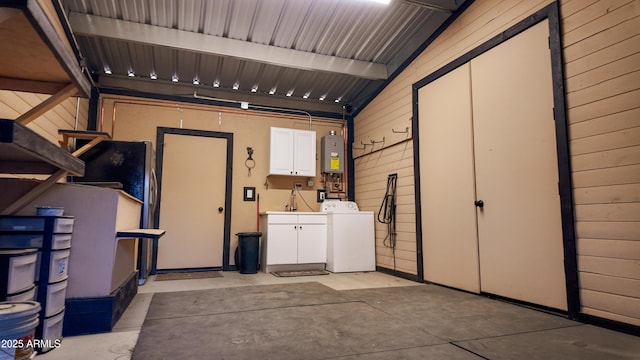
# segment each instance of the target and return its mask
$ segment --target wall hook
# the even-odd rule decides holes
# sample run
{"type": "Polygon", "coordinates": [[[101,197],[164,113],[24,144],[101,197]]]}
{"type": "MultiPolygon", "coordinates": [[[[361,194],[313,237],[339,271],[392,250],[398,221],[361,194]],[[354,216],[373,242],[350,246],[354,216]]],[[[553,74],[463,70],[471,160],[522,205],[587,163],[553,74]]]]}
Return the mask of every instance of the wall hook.
{"type": "Polygon", "coordinates": [[[383,137],[381,141],[376,141],[372,139],[371,140],[371,145],[378,143],[384,143],[385,141],[385,137],[383,137]]]}
{"type": "Polygon", "coordinates": [[[400,130],[401,131],[396,131],[396,130],[392,128],[392,132],[395,133],[408,133],[409,129],[409,127],[406,127],[404,131],[400,130]]]}
{"type": "Polygon", "coordinates": [[[373,145],[373,141],[371,144],[367,143],[363,143],[362,140],[360,142],[362,146],[363,144],[363,149],[366,149],[366,146],[371,146],[373,145]]]}
{"type": "Polygon", "coordinates": [[[255,161],[252,157],[254,150],[251,148],[253,147],[247,147],[248,158],[245,161],[245,166],[247,167],[248,171],[248,176],[251,176],[251,171],[255,166],[255,161]]]}

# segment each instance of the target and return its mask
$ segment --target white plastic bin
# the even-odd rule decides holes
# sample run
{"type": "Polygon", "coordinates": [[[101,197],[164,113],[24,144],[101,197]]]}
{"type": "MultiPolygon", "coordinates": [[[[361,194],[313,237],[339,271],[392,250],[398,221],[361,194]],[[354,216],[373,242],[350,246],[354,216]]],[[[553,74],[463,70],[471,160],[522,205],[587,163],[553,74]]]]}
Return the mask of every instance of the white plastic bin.
{"type": "Polygon", "coordinates": [[[45,317],[50,317],[65,309],[65,298],[68,281],[64,280],[58,283],[43,285],[38,286],[38,292],[42,291],[46,291],[46,300],[42,305],[45,317]]]}
{"type": "Polygon", "coordinates": [[[63,325],[64,315],[64,310],[55,315],[44,319],[43,318],[41,326],[42,331],[40,332],[41,336],[40,338],[45,345],[39,348],[39,351],[44,353],[56,348],[61,344],[62,338],[63,325]]]}
{"type": "Polygon", "coordinates": [[[72,233],[73,229],[74,222],[74,218],[67,218],[59,217],[61,218],[56,218],[53,228],[53,233],[72,233]]]}
{"type": "MultiPolygon", "coordinates": [[[[65,249],[63,250],[56,250],[48,252],[49,260],[49,276],[47,282],[52,283],[58,282],[66,279],[68,271],[68,265],[70,254],[70,249],[65,249]]],[[[39,277],[41,270],[40,271],[41,264],[47,259],[43,259],[43,253],[38,253],[39,260],[38,261],[36,277],[36,281],[44,281],[44,279],[41,280],[39,277]]]]}
{"type": "Polygon", "coordinates": [[[8,295],[6,297],[6,301],[18,302],[27,301],[34,301],[36,296],[36,290],[37,288],[34,283],[30,288],[19,293],[8,295]]]}
{"type": "Polygon", "coordinates": [[[11,250],[0,250],[0,274],[4,274],[0,278],[0,293],[4,295],[9,295],[19,293],[28,289],[34,284],[37,258],[37,249],[13,249],[11,250]]]}
{"type": "Polygon", "coordinates": [[[67,249],[71,246],[72,234],[55,234],[57,235],[53,235],[52,244],[52,249],[55,250],[63,249],[67,249]]]}

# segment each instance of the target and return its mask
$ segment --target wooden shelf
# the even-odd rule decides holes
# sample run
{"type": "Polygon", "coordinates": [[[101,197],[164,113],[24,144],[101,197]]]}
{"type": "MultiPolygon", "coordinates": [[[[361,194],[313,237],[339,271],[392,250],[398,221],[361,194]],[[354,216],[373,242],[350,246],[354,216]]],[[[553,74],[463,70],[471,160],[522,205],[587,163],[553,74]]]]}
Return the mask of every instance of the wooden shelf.
{"type": "Polygon", "coordinates": [[[132,229],[130,230],[121,230],[116,233],[116,238],[146,238],[157,239],[163,236],[166,231],[162,229],[132,229]]]}
{"type": "Polygon", "coordinates": [[[89,98],[91,91],[91,84],[83,72],[64,33],[64,29],[58,19],[52,2],[37,0],[16,0],[18,1],[0,2],[0,39],[0,89],[51,94],[55,94],[65,88],[69,83],[73,83],[79,94],[89,98]]]}
{"type": "Polygon", "coordinates": [[[9,174],[53,174],[59,170],[63,170],[71,174],[79,176],[83,176],[85,167],[84,162],[26,127],[13,120],[0,119],[0,173],[9,174]]]}

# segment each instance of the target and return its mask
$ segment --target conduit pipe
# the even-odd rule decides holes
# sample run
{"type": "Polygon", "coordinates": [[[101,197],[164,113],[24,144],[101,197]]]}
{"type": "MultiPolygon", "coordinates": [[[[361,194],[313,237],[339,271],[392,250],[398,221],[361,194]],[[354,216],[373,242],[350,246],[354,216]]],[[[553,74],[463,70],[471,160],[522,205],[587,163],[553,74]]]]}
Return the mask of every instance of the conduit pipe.
{"type": "Polygon", "coordinates": [[[238,103],[242,106],[246,106],[247,108],[251,108],[261,110],[266,110],[281,111],[297,113],[304,114],[309,117],[309,130],[313,129],[312,128],[312,118],[310,113],[302,110],[283,108],[271,107],[256,105],[251,104],[247,102],[231,100],[221,99],[205,96],[198,95],[194,90],[193,98],[217,101],[234,103],[238,103]]]}
{"type": "MultiPolygon", "coordinates": [[[[281,113],[273,113],[254,110],[244,110],[211,105],[202,105],[183,103],[179,105],[163,101],[124,99],[111,97],[101,97],[100,114],[100,131],[103,131],[104,125],[105,100],[114,100],[113,104],[114,108],[119,104],[136,105],[160,107],[177,109],[180,108],[192,110],[207,111],[213,111],[224,112],[230,114],[247,114],[247,112],[258,116],[274,118],[288,118],[294,120],[301,120],[300,115],[281,113]]],[[[334,125],[339,122],[343,122],[343,120],[333,120],[324,118],[314,120],[314,122],[324,124],[330,124],[334,125]]],[[[309,113],[301,112],[306,114],[309,118],[309,122],[311,125],[311,117],[309,113]]],[[[115,117],[115,113],[112,113],[112,118],[115,117]]],[[[111,135],[113,136],[113,126],[111,135]]]]}

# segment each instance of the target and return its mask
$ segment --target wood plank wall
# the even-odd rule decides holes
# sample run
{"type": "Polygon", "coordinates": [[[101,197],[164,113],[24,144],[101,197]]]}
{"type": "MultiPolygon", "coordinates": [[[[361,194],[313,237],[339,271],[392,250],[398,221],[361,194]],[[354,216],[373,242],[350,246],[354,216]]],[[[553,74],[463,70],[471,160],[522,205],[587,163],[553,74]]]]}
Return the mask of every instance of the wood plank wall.
{"type": "MultiPolygon", "coordinates": [[[[57,145],[58,143],[58,129],[74,129],[76,118],[76,108],[78,104],[76,97],[71,97],[27,125],[32,130],[57,145]]],[[[7,119],[15,119],[19,116],[25,113],[48,98],[50,95],[12,91],[0,90],[0,118],[7,119]]],[[[88,112],[88,99],[84,98],[80,98],[80,107],[78,113],[78,130],[86,130],[87,126],[88,112]]],[[[33,176],[26,176],[20,175],[19,177],[33,178],[33,176]]]]}
{"type": "MultiPolygon", "coordinates": [[[[28,124],[29,128],[54,143],[58,145],[58,129],[74,129],[75,124],[77,101],[77,97],[71,97],[32,122],[28,124]]],[[[50,95],[23,92],[0,90],[0,118],[7,119],[14,119],[23,114],[50,97],[50,95]]],[[[88,99],[80,98],[80,104],[78,124],[78,130],[84,130],[87,128],[88,104],[88,99]]]]}
{"type": "Polygon", "coordinates": [[[562,2],[563,36],[569,129],[574,188],[580,294],[583,313],[640,326],[640,1],[628,0],[608,1],[572,0],[562,2]]]}
{"type": "MultiPolygon", "coordinates": [[[[562,25],[571,158],[573,170],[579,272],[583,313],[640,326],[640,194],[640,0],[560,0],[562,25]]],[[[411,85],[550,3],[546,0],[476,0],[470,7],[356,117],[354,123],[354,148],[371,141],[385,138],[385,143],[354,150],[356,199],[361,209],[377,211],[384,194],[387,173],[399,172],[399,190],[397,270],[417,275],[415,223],[413,189],[413,152],[410,145],[401,141],[390,129],[403,129],[411,123],[411,85]]],[[[381,244],[385,233],[383,224],[376,224],[377,266],[394,269],[390,252],[381,244]]]]}

